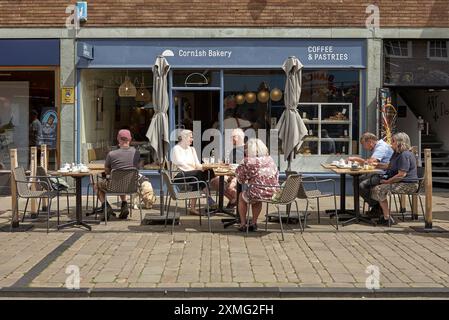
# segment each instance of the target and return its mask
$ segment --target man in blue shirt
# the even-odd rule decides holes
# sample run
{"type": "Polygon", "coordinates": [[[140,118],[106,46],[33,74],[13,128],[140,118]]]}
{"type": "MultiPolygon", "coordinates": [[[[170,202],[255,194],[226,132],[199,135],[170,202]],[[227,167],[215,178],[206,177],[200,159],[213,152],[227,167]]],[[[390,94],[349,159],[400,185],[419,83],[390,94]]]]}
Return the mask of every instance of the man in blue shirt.
{"type": "MultiPolygon", "coordinates": [[[[391,146],[381,139],[378,139],[376,135],[367,131],[361,136],[360,143],[364,149],[372,153],[369,159],[365,159],[358,157],[349,157],[348,161],[355,161],[361,164],[367,163],[375,166],[378,163],[389,163],[394,151],[391,146]]],[[[379,203],[371,198],[371,189],[375,186],[380,184],[380,176],[377,174],[371,174],[367,175],[360,176],[360,196],[370,205],[371,209],[368,215],[375,217],[380,216],[382,212],[379,203]]]]}

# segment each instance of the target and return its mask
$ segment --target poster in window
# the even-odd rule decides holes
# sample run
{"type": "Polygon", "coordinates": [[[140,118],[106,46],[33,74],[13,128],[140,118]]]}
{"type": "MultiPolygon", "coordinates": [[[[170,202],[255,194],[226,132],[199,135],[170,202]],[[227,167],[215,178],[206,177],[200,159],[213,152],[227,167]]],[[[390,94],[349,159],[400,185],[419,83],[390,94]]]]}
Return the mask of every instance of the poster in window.
{"type": "Polygon", "coordinates": [[[56,149],[57,135],[57,127],[58,119],[56,109],[51,107],[42,109],[41,117],[42,131],[42,143],[47,145],[48,149],[56,149]]]}

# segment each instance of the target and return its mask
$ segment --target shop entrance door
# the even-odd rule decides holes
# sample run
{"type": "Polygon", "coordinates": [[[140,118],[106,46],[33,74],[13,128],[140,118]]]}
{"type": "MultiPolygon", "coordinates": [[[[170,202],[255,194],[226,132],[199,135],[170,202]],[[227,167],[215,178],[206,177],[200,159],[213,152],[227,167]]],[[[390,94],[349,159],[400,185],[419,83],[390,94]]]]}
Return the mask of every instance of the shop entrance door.
{"type": "Polygon", "coordinates": [[[183,90],[181,91],[173,90],[173,99],[174,105],[173,109],[174,117],[174,129],[187,129],[193,131],[195,140],[201,137],[200,143],[197,141],[194,142],[195,147],[200,146],[202,151],[211,141],[204,134],[205,131],[212,128],[220,130],[220,119],[221,115],[220,110],[220,90],[183,90]],[[207,139],[207,141],[203,141],[203,137],[207,139]]]}

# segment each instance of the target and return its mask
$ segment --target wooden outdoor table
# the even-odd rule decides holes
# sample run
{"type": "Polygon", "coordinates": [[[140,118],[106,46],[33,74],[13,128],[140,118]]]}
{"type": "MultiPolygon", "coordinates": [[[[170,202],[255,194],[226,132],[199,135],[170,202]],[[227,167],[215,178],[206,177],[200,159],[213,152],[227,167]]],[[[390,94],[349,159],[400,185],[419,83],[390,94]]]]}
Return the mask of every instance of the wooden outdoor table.
{"type": "Polygon", "coordinates": [[[102,170],[102,172],[105,168],[105,166],[104,162],[102,163],[91,163],[87,164],[87,168],[89,168],[91,170],[102,170]]]}
{"type": "Polygon", "coordinates": [[[76,191],[76,220],[58,226],[58,229],[73,226],[82,226],[91,231],[91,227],[87,223],[83,222],[82,215],[82,178],[100,173],[103,170],[89,170],[89,172],[69,172],[53,171],[49,172],[51,175],[65,177],[71,177],[75,179],[76,191]]]}
{"type": "Polygon", "coordinates": [[[209,163],[203,163],[202,166],[203,170],[213,169],[214,170],[221,168],[223,168],[227,165],[224,164],[214,163],[213,164],[209,163]]]}
{"type": "Polygon", "coordinates": [[[342,223],[343,226],[353,223],[357,223],[361,221],[369,224],[373,224],[371,220],[366,218],[362,217],[360,213],[359,186],[360,180],[360,176],[366,174],[380,174],[384,171],[377,169],[361,169],[355,170],[348,168],[338,168],[337,166],[329,164],[322,164],[322,167],[332,171],[340,175],[340,208],[339,213],[348,213],[354,216],[354,217],[342,223]],[[345,200],[346,196],[346,175],[351,175],[353,178],[353,183],[354,211],[352,212],[346,210],[346,204],[345,200]]]}

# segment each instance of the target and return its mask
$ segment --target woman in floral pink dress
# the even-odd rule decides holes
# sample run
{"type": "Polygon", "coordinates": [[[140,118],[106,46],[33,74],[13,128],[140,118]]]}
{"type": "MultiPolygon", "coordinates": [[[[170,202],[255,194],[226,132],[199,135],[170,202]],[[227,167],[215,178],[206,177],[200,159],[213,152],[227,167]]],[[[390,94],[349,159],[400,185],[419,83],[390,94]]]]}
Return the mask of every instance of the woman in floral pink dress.
{"type": "Polygon", "coordinates": [[[257,230],[257,220],[262,208],[262,203],[257,200],[266,199],[271,199],[272,195],[278,190],[279,182],[278,183],[279,173],[277,167],[270,155],[266,146],[260,139],[249,139],[245,147],[245,157],[242,163],[236,170],[236,175],[239,183],[250,185],[268,185],[272,187],[251,186],[248,190],[242,192],[239,197],[240,231],[246,231],[246,216],[249,203],[252,207],[253,222],[249,227],[250,230],[257,230]]]}

